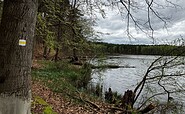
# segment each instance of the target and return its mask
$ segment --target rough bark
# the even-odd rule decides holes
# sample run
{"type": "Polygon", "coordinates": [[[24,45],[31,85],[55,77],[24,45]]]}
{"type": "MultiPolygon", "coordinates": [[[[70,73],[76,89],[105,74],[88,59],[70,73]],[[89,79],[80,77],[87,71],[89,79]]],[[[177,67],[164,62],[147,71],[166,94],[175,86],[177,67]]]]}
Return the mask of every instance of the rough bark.
{"type": "Polygon", "coordinates": [[[0,28],[0,83],[0,100],[3,102],[0,102],[0,114],[26,114],[31,113],[30,112],[28,107],[26,113],[24,112],[26,111],[21,112],[21,109],[22,110],[20,106],[25,104],[27,108],[28,105],[29,106],[31,99],[30,87],[31,81],[31,73],[32,53],[32,49],[34,32],[36,19],[37,5],[37,0],[4,0],[3,12],[2,17],[0,28]],[[22,39],[26,40],[26,46],[20,46],[19,44],[19,40],[22,39]],[[10,99],[14,99],[11,103],[10,99]],[[25,103],[28,102],[28,104],[25,103]]]}
{"type": "Polygon", "coordinates": [[[56,63],[58,61],[59,49],[60,48],[56,48],[56,50],[54,60],[56,63]]]}

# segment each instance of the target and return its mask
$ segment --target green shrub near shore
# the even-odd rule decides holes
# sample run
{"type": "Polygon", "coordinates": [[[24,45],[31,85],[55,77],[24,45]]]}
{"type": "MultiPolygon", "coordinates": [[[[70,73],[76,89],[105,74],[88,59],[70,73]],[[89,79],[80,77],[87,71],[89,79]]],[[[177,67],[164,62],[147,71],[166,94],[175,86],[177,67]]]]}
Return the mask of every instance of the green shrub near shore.
{"type": "Polygon", "coordinates": [[[90,65],[86,64],[85,64],[82,66],[73,65],[67,62],[62,61],[58,62],[48,61],[39,61],[39,64],[42,64],[43,66],[42,68],[36,69],[32,69],[32,75],[33,79],[38,79],[44,82],[48,87],[52,89],[52,91],[58,92],[62,92],[68,90],[74,90],[74,91],[78,88],[85,88],[89,82],[91,78],[91,70],[90,65]]]}

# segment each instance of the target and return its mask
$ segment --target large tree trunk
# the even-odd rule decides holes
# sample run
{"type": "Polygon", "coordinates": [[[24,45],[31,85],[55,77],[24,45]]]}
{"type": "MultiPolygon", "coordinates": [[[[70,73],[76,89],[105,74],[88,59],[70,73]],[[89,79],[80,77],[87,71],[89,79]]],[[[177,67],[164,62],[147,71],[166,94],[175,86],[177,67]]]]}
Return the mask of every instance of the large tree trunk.
{"type": "Polygon", "coordinates": [[[0,84],[0,114],[30,114],[31,98],[31,74],[32,52],[32,48],[34,32],[36,19],[37,5],[37,0],[4,0],[4,4],[2,18],[0,28],[0,84]],[[19,44],[19,40],[22,39],[26,40],[26,46],[20,46],[19,44]]]}

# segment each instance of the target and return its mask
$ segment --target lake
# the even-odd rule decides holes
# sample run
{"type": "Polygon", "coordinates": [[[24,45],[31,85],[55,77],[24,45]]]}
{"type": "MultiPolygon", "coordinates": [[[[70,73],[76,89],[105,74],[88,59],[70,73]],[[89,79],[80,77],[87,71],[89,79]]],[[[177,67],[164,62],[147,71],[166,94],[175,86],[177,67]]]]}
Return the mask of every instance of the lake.
{"type": "MultiPolygon", "coordinates": [[[[103,89],[105,90],[110,87],[111,87],[113,91],[116,91],[121,94],[126,90],[129,89],[133,89],[137,83],[141,80],[142,76],[145,74],[146,70],[153,60],[159,56],[154,56],[132,55],[123,55],[121,56],[109,56],[107,60],[106,58],[103,62],[105,64],[111,64],[123,66],[133,66],[136,68],[125,68],[109,69],[105,69],[105,70],[100,72],[96,72],[97,70],[95,69],[92,74],[92,80],[90,80],[94,83],[98,83],[103,84],[103,89]]],[[[93,64],[97,64],[97,60],[96,59],[93,63],[93,64]]]]}
{"type": "MultiPolygon", "coordinates": [[[[103,92],[107,91],[109,89],[107,88],[112,88],[112,91],[116,92],[117,91],[118,93],[123,95],[126,90],[131,89],[133,90],[136,86],[141,80],[144,75],[145,74],[147,69],[154,60],[160,56],[153,56],[147,55],[149,56],[143,55],[122,55],[118,56],[110,56],[100,62],[97,62],[101,60],[97,59],[96,59],[92,61],[92,64],[98,65],[99,64],[112,64],[122,66],[134,66],[134,68],[125,68],[109,69],[105,69],[101,71],[96,71],[100,69],[94,69],[92,73],[92,78],[91,83],[94,85],[98,84],[102,85],[103,92]]],[[[181,78],[177,77],[179,78],[174,77],[173,80],[168,79],[169,80],[171,81],[171,84],[163,83],[163,84],[168,86],[167,90],[168,89],[172,89],[173,90],[177,89],[176,86],[174,83],[176,83],[174,80],[178,80],[178,84],[185,87],[185,78],[183,77],[184,75],[181,78]],[[174,84],[175,86],[171,86],[174,84]]],[[[184,72],[184,65],[178,65],[178,68],[177,66],[173,67],[173,66],[169,69],[164,72],[174,74],[178,71],[179,72],[184,72]]],[[[153,93],[163,91],[163,88],[158,85],[159,84],[152,83],[150,84],[151,88],[151,91],[155,92],[153,93]]],[[[179,95],[180,94],[171,94],[171,96],[179,101],[185,101],[185,96],[183,93],[180,98],[179,95]]],[[[158,72],[159,74],[159,70],[156,70],[149,74],[151,75],[157,75],[158,72]]],[[[157,98],[165,100],[167,99],[167,95],[165,98],[164,95],[157,98]]],[[[165,57],[164,56],[165,60],[170,59],[172,58],[170,57],[165,57]]],[[[161,61],[156,64],[160,64],[165,61],[161,61]]],[[[164,79],[163,81],[165,82],[169,82],[164,79]]],[[[152,93],[148,94],[151,95],[152,95],[152,93]]]]}

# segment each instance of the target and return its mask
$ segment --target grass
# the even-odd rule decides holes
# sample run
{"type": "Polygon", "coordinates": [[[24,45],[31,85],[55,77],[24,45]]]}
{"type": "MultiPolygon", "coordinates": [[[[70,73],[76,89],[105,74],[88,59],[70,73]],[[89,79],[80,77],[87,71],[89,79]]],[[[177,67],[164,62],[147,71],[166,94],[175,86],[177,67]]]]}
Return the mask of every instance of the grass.
{"type": "MultiPolygon", "coordinates": [[[[42,68],[32,69],[32,76],[33,80],[41,80],[48,87],[54,92],[61,93],[64,95],[71,96],[69,97],[74,97],[79,95],[84,98],[89,97],[86,99],[92,100],[92,101],[96,99],[97,101],[97,97],[93,96],[88,96],[87,93],[89,92],[85,92],[84,89],[80,89],[83,88],[85,88],[91,78],[91,66],[87,64],[85,64],[82,66],[75,66],[66,62],[57,62],[57,63],[50,61],[38,61],[39,64],[41,64],[42,68]],[[81,92],[76,92],[79,91],[81,92]]],[[[55,114],[55,113],[49,104],[45,104],[47,103],[44,101],[38,96],[35,101],[40,104],[44,105],[44,114],[51,114],[49,113],[55,114]]],[[[121,101],[120,102],[121,96],[116,93],[114,93],[115,101],[114,105],[117,106],[115,105],[119,106],[121,101]]],[[[174,110],[171,111],[177,111],[179,110],[173,107],[174,110]]],[[[174,106],[172,105],[168,105],[168,107],[170,106],[174,106]]],[[[160,110],[162,109],[158,109],[156,110],[160,110]]],[[[161,110],[165,111],[164,109],[161,110]]]]}
{"type": "Polygon", "coordinates": [[[76,89],[83,88],[87,87],[86,86],[89,82],[91,78],[91,71],[90,67],[87,66],[89,65],[79,66],[75,66],[66,62],[55,62],[57,63],[50,61],[39,61],[37,62],[43,66],[44,67],[37,69],[32,69],[32,78],[35,80],[39,79],[40,80],[46,84],[50,89],[55,92],[59,92],[72,91],[76,91],[76,89]]]}

